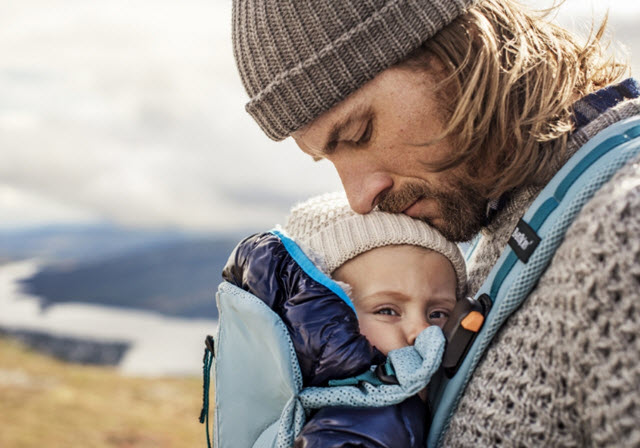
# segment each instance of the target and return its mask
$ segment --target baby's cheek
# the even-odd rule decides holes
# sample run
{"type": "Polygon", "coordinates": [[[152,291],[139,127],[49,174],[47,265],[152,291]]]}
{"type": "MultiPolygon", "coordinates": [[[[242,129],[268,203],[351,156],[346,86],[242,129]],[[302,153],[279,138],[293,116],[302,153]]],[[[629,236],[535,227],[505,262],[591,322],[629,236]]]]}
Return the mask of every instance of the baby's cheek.
{"type": "Polygon", "coordinates": [[[398,326],[388,322],[384,322],[373,317],[370,319],[362,319],[360,322],[360,331],[367,339],[371,345],[375,347],[381,352],[386,355],[392,350],[404,347],[410,344],[403,338],[398,326]]]}
{"type": "Polygon", "coordinates": [[[360,333],[366,337],[370,344],[380,350],[383,354],[387,355],[388,351],[387,347],[388,343],[388,329],[384,328],[385,325],[375,321],[375,318],[364,318],[360,320],[360,333]]]}
{"type": "Polygon", "coordinates": [[[375,323],[372,323],[370,318],[365,317],[360,317],[359,323],[360,333],[366,337],[373,346],[373,341],[376,339],[375,334],[375,323]]]}

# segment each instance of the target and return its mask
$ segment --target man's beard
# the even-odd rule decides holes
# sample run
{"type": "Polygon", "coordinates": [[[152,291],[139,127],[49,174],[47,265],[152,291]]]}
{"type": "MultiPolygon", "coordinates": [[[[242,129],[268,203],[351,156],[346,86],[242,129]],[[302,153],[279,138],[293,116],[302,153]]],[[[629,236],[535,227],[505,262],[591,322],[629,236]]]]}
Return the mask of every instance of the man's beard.
{"type": "Polygon", "coordinates": [[[439,191],[422,182],[413,182],[404,186],[397,192],[389,191],[378,204],[379,210],[394,213],[400,213],[413,203],[422,198],[430,199],[437,203],[442,224],[435,224],[425,217],[418,217],[436,228],[448,240],[456,242],[469,241],[480,231],[486,220],[486,208],[487,200],[476,190],[456,179],[446,191],[439,191]]]}

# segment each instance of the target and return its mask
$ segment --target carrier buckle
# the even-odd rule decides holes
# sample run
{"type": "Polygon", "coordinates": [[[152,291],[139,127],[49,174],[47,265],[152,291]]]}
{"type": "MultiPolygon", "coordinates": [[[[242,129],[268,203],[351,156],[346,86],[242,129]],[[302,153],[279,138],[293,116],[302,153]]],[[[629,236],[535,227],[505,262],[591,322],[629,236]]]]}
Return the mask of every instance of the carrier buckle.
{"type": "Polygon", "coordinates": [[[445,375],[449,378],[453,377],[459,368],[475,338],[482,327],[485,319],[488,314],[492,304],[491,298],[487,294],[483,294],[477,299],[468,297],[457,302],[448,321],[443,328],[443,332],[447,341],[445,352],[443,358],[442,365],[445,375]]]}
{"type": "Polygon", "coordinates": [[[385,363],[378,365],[375,370],[375,375],[379,378],[382,383],[387,384],[398,385],[399,383],[393,367],[388,359],[385,363]]]}

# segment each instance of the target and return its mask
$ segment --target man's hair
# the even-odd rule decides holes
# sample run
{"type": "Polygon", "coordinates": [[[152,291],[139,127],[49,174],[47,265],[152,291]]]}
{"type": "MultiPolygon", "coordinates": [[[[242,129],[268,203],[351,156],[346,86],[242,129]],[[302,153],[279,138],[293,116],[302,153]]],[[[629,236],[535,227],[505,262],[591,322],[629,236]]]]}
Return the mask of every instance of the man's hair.
{"type": "Polygon", "coordinates": [[[439,172],[465,163],[472,184],[488,198],[495,198],[517,186],[546,183],[563,161],[568,136],[573,129],[571,105],[580,97],[621,79],[628,70],[628,65],[604,56],[606,48],[601,41],[607,22],[606,16],[596,31],[592,30],[585,44],[580,44],[570,32],[548,21],[548,16],[555,8],[534,13],[513,0],[482,0],[426,42],[406,60],[405,64],[429,67],[434,55],[445,67],[437,94],[445,113],[443,138],[450,139],[453,150],[447,158],[430,167],[439,172]],[[480,175],[478,168],[488,164],[491,170],[480,175]]]}

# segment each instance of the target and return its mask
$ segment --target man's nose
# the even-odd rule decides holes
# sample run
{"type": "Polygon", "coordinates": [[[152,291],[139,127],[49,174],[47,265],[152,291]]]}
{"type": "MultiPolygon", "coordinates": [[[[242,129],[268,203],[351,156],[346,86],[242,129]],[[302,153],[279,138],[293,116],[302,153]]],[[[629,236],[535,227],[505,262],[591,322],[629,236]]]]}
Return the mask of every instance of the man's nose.
{"type": "Polygon", "coordinates": [[[339,175],[351,208],[357,213],[364,214],[369,213],[377,204],[385,193],[392,188],[393,184],[392,177],[376,167],[373,163],[365,161],[360,161],[353,157],[342,157],[331,160],[335,167],[339,175]]]}

